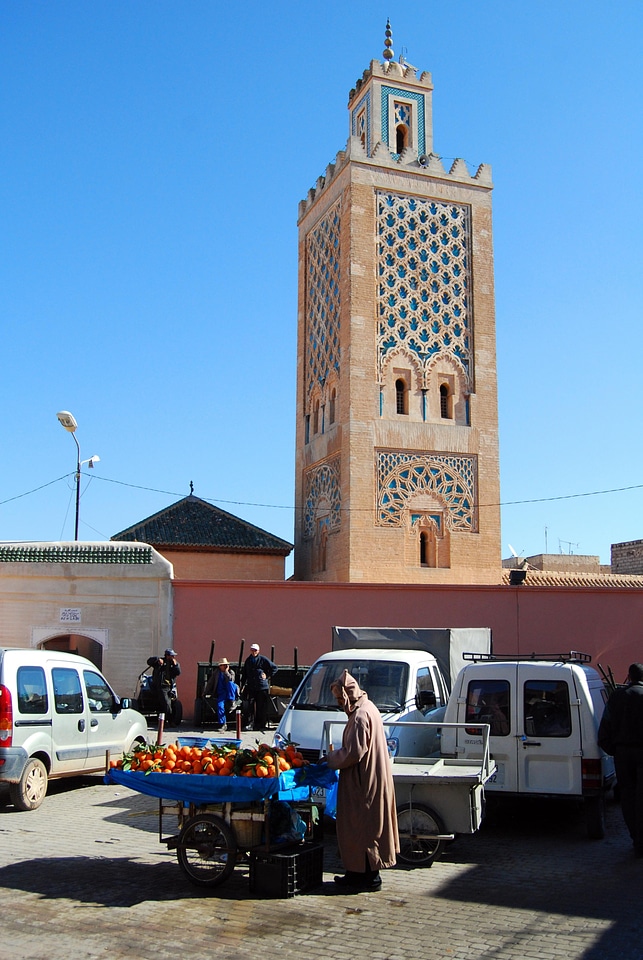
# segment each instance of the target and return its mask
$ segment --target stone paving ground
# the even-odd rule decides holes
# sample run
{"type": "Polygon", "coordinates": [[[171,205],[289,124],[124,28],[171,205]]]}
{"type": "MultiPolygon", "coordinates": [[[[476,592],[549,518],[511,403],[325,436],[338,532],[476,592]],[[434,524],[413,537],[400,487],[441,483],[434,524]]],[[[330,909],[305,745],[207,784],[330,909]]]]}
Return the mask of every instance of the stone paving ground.
{"type": "MultiPolygon", "coordinates": [[[[226,883],[210,891],[192,886],[181,871],[174,856],[158,840],[157,801],[93,777],[54,782],[42,806],[34,812],[16,812],[0,794],[0,960],[178,960],[269,958],[342,960],[366,955],[372,960],[612,960],[642,960],[643,934],[639,921],[643,889],[643,860],[634,859],[617,804],[608,804],[608,833],[605,841],[587,841],[579,812],[567,804],[490,804],[480,833],[458,838],[430,869],[399,867],[386,871],[380,893],[336,894],[332,877],[340,868],[334,834],[326,830],[323,886],[291,899],[259,899],[250,895],[247,866],[239,865],[226,883]]],[[[255,743],[256,735],[244,734],[244,742],[255,743]]]]}

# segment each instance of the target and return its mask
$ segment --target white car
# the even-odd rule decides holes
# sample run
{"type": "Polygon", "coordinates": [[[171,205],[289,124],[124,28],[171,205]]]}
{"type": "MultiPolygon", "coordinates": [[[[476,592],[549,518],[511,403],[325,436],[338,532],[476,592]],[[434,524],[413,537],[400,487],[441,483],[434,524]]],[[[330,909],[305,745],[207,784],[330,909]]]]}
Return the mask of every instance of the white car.
{"type": "Polygon", "coordinates": [[[100,771],[105,768],[107,756],[117,758],[148,738],[146,718],[131,708],[129,700],[119,699],[97,667],[87,659],[73,654],[47,650],[0,648],[0,785],[7,782],[11,801],[18,810],[32,810],[40,806],[46,794],[49,779],[100,771]]]}

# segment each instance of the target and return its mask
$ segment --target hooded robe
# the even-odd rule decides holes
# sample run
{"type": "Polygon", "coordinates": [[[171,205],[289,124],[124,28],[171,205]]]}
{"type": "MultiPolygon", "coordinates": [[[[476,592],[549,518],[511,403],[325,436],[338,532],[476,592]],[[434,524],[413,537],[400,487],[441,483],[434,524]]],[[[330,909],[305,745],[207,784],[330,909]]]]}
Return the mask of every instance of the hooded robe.
{"type": "Polygon", "coordinates": [[[330,751],[326,757],[329,768],[340,770],[338,790],[336,830],[340,855],[346,871],[365,872],[367,858],[370,869],[376,871],[380,868],[394,866],[399,848],[395,796],[391,762],[380,712],[355,680],[346,670],[330,688],[341,693],[348,719],[344,730],[341,749],[330,751]]]}

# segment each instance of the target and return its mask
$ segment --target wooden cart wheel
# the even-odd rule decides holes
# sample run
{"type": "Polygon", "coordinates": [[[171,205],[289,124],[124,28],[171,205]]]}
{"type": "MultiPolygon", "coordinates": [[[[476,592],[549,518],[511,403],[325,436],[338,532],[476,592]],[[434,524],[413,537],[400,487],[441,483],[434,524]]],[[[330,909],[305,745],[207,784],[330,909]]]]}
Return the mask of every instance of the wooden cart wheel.
{"type": "Polygon", "coordinates": [[[221,883],[229,877],[235,866],[237,851],[237,844],[233,831],[223,819],[214,815],[206,814],[198,814],[187,821],[182,828],[177,845],[177,858],[181,868],[191,882],[200,886],[214,886],[221,883]]]}
{"type": "Polygon", "coordinates": [[[400,847],[398,855],[398,860],[404,863],[417,866],[431,866],[444,847],[446,841],[430,838],[445,832],[442,824],[436,813],[428,807],[418,804],[400,805],[397,810],[397,817],[400,847]]]}

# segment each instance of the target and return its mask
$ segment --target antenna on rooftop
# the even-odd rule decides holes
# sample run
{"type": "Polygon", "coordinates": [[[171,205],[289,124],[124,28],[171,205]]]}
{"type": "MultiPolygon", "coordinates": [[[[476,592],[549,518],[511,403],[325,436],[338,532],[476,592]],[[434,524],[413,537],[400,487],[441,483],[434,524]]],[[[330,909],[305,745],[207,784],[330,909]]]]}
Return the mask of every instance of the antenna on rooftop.
{"type": "Polygon", "coordinates": [[[563,552],[561,544],[565,544],[568,548],[568,554],[572,556],[573,552],[572,547],[579,547],[579,543],[569,542],[571,541],[561,540],[559,537],[559,551],[562,555],[563,552]]]}

